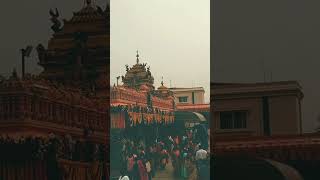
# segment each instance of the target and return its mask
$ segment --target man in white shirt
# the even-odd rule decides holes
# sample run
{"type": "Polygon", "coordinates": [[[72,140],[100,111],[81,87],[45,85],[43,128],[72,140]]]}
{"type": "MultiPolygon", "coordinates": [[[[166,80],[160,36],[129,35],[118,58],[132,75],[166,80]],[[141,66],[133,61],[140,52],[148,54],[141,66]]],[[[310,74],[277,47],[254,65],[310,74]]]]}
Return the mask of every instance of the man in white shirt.
{"type": "Polygon", "coordinates": [[[130,180],[128,176],[121,176],[120,175],[119,180],[130,180]]]}
{"type": "Polygon", "coordinates": [[[208,171],[209,171],[209,167],[207,163],[207,160],[208,152],[201,147],[201,145],[200,144],[199,149],[196,153],[196,158],[195,158],[197,163],[197,167],[199,178],[200,176],[202,180],[209,180],[208,171]]]}
{"type": "Polygon", "coordinates": [[[207,151],[203,149],[202,148],[200,144],[199,149],[200,150],[196,151],[196,158],[197,162],[199,160],[205,160],[207,157],[207,151]]]}
{"type": "Polygon", "coordinates": [[[119,178],[119,180],[130,180],[128,176],[126,175],[124,174],[126,174],[125,170],[121,169],[123,170],[120,171],[121,175],[119,178]]]}

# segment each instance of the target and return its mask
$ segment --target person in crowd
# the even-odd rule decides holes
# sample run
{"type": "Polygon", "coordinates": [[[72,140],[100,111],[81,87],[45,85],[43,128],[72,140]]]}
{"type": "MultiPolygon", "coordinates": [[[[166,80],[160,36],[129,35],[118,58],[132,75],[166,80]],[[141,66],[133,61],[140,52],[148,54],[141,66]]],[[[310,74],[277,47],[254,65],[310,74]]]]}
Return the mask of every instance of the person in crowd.
{"type": "Polygon", "coordinates": [[[160,157],[161,155],[161,168],[164,169],[165,169],[166,165],[168,162],[169,155],[167,150],[164,148],[162,148],[161,153],[160,157]]]}
{"type": "Polygon", "coordinates": [[[146,143],[138,139],[134,141],[130,140],[126,140],[127,144],[126,146],[125,155],[127,175],[131,180],[148,180],[155,176],[156,173],[159,167],[164,170],[170,158],[173,166],[176,177],[179,177],[183,179],[187,179],[191,174],[195,168],[197,173],[198,178],[205,180],[208,179],[209,167],[208,152],[204,148],[202,144],[194,137],[196,137],[194,133],[197,133],[197,131],[187,130],[182,134],[177,136],[172,134],[166,135],[162,137],[155,141],[151,140],[146,143]]]}
{"type": "Polygon", "coordinates": [[[137,162],[138,168],[140,179],[141,180],[149,180],[149,179],[146,167],[145,164],[146,166],[146,162],[144,158],[142,157],[138,157],[138,161],[137,162]]]}
{"type": "Polygon", "coordinates": [[[130,153],[127,159],[127,171],[130,178],[130,179],[134,179],[132,178],[133,176],[133,169],[135,161],[134,163],[135,160],[134,157],[132,153],[130,153]]]}
{"type": "Polygon", "coordinates": [[[199,146],[199,150],[196,151],[196,161],[199,161],[207,159],[207,151],[203,149],[201,145],[199,146]]]}
{"type": "Polygon", "coordinates": [[[179,176],[180,170],[180,151],[178,147],[174,147],[172,155],[172,164],[174,168],[174,172],[175,176],[179,176]]]}
{"type": "Polygon", "coordinates": [[[200,144],[199,149],[196,153],[196,158],[195,156],[197,169],[198,170],[198,174],[199,178],[201,177],[203,178],[207,176],[207,172],[205,172],[209,169],[208,166],[209,168],[207,157],[207,151],[203,149],[203,148],[200,144]]]}
{"type": "Polygon", "coordinates": [[[181,168],[181,174],[180,174],[182,179],[186,179],[188,178],[187,165],[187,154],[185,151],[182,155],[181,168]]]}
{"type": "Polygon", "coordinates": [[[125,171],[123,170],[121,170],[120,174],[121,172],[121,174],[119,178],[119,180],[129,180],[131,179],[127,176],[125,171]]]}
{"type": "Polygon", "coordinates": [[[151,174],[152,168],[150,160],[151,162],[151,158],[148,158],[146,161],[146,165],[145,163],[146,167],[146,168],[148,175],[149,180],[153,179],[152,178],[152,172],[151,174]]]}
{"type": "Polygon", "coordinates": [[[204,180],[209,180],[210,178],[210,158],[206,158],[208,159],[204,159],[202,162],[202,163],[199,164],[198,171],[198,175],[199,179],[204,180]]]}
{"type": "Polygon", "coordinates": [[[149,154],[150,152],[149,157],[151,168],[151,176],[154,177],[155,175],[155,171],[156,167],[155,164],[156,148],[154,144],[150,146],[149,152],[149,154]]]}
{"type": "Polygon", "coordinates": [[[139,166],[138,165],[137,157],[134,153],[133,158],[134,156],[134,163],[132,171],[132,180],[140,180],[139,166]]]}

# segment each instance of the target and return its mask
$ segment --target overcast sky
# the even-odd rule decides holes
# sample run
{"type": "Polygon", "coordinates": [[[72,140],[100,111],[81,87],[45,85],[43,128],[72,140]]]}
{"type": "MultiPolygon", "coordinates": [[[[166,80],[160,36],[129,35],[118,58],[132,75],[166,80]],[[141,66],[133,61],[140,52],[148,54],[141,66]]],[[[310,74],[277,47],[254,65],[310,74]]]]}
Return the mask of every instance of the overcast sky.
{"type": "Polygon", "coordinates": [[[226,82],[251,82],[264,81],[263,69],[265,69],[266,81],[271,81],[271,73],[273,81],[297,80],[302,85],[304,94],[303,105],[303,128],[306,132],[314,130],[317,124],[316,118],[320,112],[320,98],[319,94],[320,90],[319,76],[320,62],[320,1],[310,1],[292,0],[288,1],[270,0],[266,1],[248,0],[215,0],[214,9],[211,10],[214,16],[210,19],[213,24],[212,45],[213,50],[212,53],[213,61],[211,62],[212,68],[211,77],[212,81],[226,82]]]}
{"type": "Polygon", "coordinates": [[[170,80],[172,87],[184,87],[201,86],[205,88],[205,94],[207,101],[209,101],[210,65],[210,0],[134,0],[116,0],[111,2],[111,84],[115,83],[117,76],[125,75],[125,64],[131,66],[136,63],[136,50],[139,50],[140,58],[140,62],[150,65],[151,72],[154,77],[156,87],[160,87],[161,77],[163,76],[165,85],[170,88],[170,80]]]}

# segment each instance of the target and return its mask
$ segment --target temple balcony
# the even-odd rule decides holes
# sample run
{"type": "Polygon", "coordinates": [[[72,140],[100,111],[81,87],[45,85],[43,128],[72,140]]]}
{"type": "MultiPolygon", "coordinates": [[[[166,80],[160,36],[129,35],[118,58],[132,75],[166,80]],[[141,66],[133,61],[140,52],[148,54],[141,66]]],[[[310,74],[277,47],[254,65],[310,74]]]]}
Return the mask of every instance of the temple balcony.
{"type": "Polygon", "coordinates": [[[109,113],[108,112],[109,102],[101,102],[92,98],[90,99],[74,91],[62,87],[56,88],[48,83],[37,81],[37,83],[33,83],[29,80],[6,80],[0,84],[0,128],[2,133],[11,133],[32,134],[36,133],[41,134],[46,134],[49,132],[53,132],[59,134],[69,133],[74,136],[83,136],[84,130],[89,130],[96,139],[101,142],[105,142],[107,137],[106,131],[109,127],[108,118],[109,113]]]}

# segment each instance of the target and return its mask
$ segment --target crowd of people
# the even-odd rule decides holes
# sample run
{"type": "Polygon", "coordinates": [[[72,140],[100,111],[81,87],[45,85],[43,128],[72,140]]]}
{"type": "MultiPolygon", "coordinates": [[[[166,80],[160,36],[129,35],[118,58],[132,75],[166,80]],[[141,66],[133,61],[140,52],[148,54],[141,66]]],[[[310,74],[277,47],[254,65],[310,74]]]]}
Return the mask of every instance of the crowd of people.
{"type": "Polygon", "coordinates": [[[203,147],[195,135],[192,130],[188,130],[182,135],[172,136],[168,136],[158,139],[151,143],[144,143],[144,141],[135,141],[127,139],[123,139],[122,143],[121,158],[121,175],[119,180],[150,180],[155,176],[157,171],[161,171],[165,170],[168,163],[171,162],[173,167],[175,176],[180,179],[188,179],[192,174],[196,173],[197,179],[205,180],[209,179],[209,153],[206,147],[203,147]]]}
{"type": "Polygon", "coordinates": [[[209,173],[210,163],[209,152],[206,146],[202,142],[198,140],[199,138],[195,136],[192,130],[185,132],[187,133],[180,137],[178,136],[173,139],[173,147],[171,155],[172,163],[176,177],[180,177],[182,179],[188,179],[194,171],[199,179],[204,180],[209,180],[210,176],[209,177],[210,171],[209,173]]]}
{"type": "Polygon", "coordinates": [[[106,146],[102,144],[98,144],[88,140],[84,140],[76,139],[70,135],[61,136],[51,133],[47,136],[4,136],[0,136],[0,159],[5,160],[31,160],[40,159],[42,160],[47,159],[51,156],[55,157],[55,160],[59,158],[69,160],[87,162],[95,161],[106,162],[106,146]]]}

